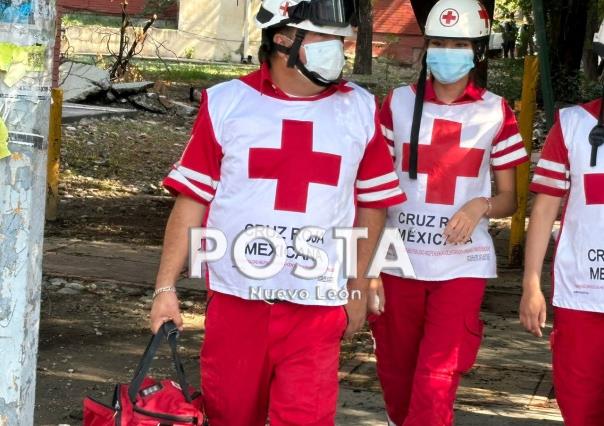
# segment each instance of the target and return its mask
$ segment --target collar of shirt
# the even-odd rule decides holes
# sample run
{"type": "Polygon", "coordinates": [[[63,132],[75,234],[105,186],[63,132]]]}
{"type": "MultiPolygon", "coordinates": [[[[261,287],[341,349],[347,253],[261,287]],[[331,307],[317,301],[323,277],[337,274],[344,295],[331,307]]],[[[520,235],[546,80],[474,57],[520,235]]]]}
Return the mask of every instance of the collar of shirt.
{"type": "Polygon", "coordinates": [[[601,104],[602,106],[602,100],[603,99],[599,98],[582,105],[581,106],[587,111],[597,120],[599,119],[601,104]]]}
{"type": "MultiPolygon", "coordinates": [[[[469,103],[479,101],[483,99],[482,95],[485,93],[485,89],[479,87],[472,81],[470,81],[464,90],[464,92],[450,105],[456,104],[469,103]]],[[[430,102],[438,104],[445,104],[439,100],[434,89],[432,79],[428,79],[426,83],[424,99],[426,102],[430,102]]],[[[415,92],[417,92],[417,83],[412,86],[415,92]]]]}
{"type": "Polygon", "coordinates": [[[261,65],[259,70],[241,78],[242,81],[260,92],[264,95],[280,99],[294,101],[312,101],[322,99],[331,95],[337,92],[347,93],[353,90],[353,88],[347,85],[347,81],[343,80],[336,84],[331,85],[326,88],[320,93],[314,96],[308,97],[295,97],[287,94],[274,84],[271,78],[269,66],[267,62],[266,62],[261,65]]]}

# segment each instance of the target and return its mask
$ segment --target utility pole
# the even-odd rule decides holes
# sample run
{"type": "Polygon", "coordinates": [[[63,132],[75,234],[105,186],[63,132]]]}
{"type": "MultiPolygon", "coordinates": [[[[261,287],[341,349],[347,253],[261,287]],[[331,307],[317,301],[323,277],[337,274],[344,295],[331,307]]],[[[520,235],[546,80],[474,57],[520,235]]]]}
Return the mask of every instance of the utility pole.
{"type": "Polygon", "coordinates": [[[55,0],[25,1],[19,6],[9,6],[0,17],[0,113],[0,426],[33,426],[42,272],[42,246],[44,223],[49,119],[53,49],[55,38],[55,0]]]}

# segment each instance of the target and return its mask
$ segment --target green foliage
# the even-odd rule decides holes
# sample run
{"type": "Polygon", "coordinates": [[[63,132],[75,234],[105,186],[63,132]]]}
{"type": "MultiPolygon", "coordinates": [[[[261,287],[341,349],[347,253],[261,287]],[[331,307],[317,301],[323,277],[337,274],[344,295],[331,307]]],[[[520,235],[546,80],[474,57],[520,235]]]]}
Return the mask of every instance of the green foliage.
{"type": "Polygon", "coordinates": [[[530,14],[532,10],[532,4],[531,0],[497,0],[495,6],[496,16],[507,16],[511,13],[514,13],[518,11],[522,11],[526,15],[530,14]]]}
{"type": "Polygon", "coordinates": [[[582,72],[566,72],[562,69],[552,76],[554,92],[554,99],[559,103],[563,105],[570,104],[578,104],[590,101],[601,96],[602,86],[600,82],[588,80],[582,72]]]}
{"type": "Polygon", "coordinates": [[[79,26],[98,26],[119,28],[121,24],[121,18],[116,16],[112,16],[87,13],[71,13],[62,15],[62,27],[79,26]]]}
{"type": "MultiPolygon", "coordinates": [[[[81,26],[99,26],[113,28],[121,28],[121,17],[119,16],[104,15],[91,13],[69,13],[62,16],[62,27],[81,26]]],[[[161,20],[155,22],[154,27],[163,28],[177,28],[177,23],[170,20],[161,20]]],[[[131,17],[130,19],[134,26],[142,27],[148,20],[148,18],[140,17],[131,17]]]]}
{"type": "MultiPolygon", "coordinates": [[[[523,59],[489,59],[488,82],[488,89],[493,92],[507,99],[512,106],[515,101],[521,99],[524,69],[523,64],[523,59]]],[[[554,89],[554,97],[557,103],[561,105],[584,103],[593,100],[601,95],[602,88],[601,83],[588,80],[582,72],[567,73],[561,71],[552,76],[552,80],[554,89]]]]}
{"type": "Polygon", "coordinates": [[[186,48],[184,52],[185,58],[190,59],[192,59],[195,53],[195,49],[192,47],[188,47],[190,48],[186,48]]]}
{"type": "Polygon", "coordinates": [[[522,88],[523,70],[523,59],[489,59],[487,87],[490,91],[504,97],[512,106],[516,100],[520,100],[522,88]]]}
{"type": "Polygon", "coordinates": [[[134,63],[145,79],[185,83],[193,85],[197,87],[208,87],[223,81],[239,77],[257,69],[257,66],[247,66],[236,64],[231,65],[213,64],[169,63],[163,63],[159,60],[135,60],[134,63]]]}

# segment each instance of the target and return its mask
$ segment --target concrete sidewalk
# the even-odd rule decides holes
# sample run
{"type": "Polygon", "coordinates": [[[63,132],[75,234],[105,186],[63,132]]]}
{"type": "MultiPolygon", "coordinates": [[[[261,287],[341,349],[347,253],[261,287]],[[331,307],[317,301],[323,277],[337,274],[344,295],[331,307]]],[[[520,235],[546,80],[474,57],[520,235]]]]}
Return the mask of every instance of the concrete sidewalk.
{"type": "MultiPolygon", "coordinates": [[[[549,349],[547,339],[536,339],[521,331],[517,317],[517,306],[520,296],[520,270],[500,270],[500,277],[490,283],[483,308],[483,318],[485,322],[485,338],[475,368],[464,378],[458,394],[456,425],[469,426],[510,426],[561,425],[562,421],[552,396],[549,349]]],[[[44,272],[45,276],[77,279],[88,281],[116,282],[126,286],[143,286],[150,289],[153,284],[161,248],[150,246],[131,246],[123,244],[50,238],[45,241],[44,272]]],[[[341,366],[340,378],[341,384],[338,425],[386,425],[379,385],[375,373],[375,357],[366,353],[356,353],[353,359],[341,366]]],[[[198,281],[183,278],[179,284],[180,288],[190,293],[203,292],[202,284],[198,281]]]]}

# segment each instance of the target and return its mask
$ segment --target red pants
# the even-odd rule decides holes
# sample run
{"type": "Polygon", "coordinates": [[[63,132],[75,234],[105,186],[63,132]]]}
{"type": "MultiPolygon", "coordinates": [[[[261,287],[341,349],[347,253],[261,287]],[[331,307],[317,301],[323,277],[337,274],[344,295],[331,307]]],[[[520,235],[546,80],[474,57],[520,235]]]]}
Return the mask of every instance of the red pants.
{"type": "Polygon", "coordinates": [[[604,314],[559,308],[554,308],[554,328],[551,338],[553,354],[553,367],[555,392],[566,426],[597,426],[604,425],[604,314]]]}
{"type": "Polygon", "coordinates": [[[439,282],[429,282],[399,278],[384,274],[382,278],[385,292],[385,311],[381,316],[371,318],[370,322],[376,345],[377,371],[382,386],[388,417],[397,426],[448,426],[453,424],[453,407],[461,373],[468,371],[475,361],[482,338],[482,323],[480,319],[480,308],[486,284],[486,279],[465,278],[439,282]]]}
{"type": "Polygon", "coordinates": [[[206,334],[201,353],[202,387],[204,394],[207,413],[212,426],[265,426],[268,414],[272,426],[288,425],[323,426],[333,426],[336,409],[338,386],[338,372],[340,341],[347,325],[347,317],[343,307],[304,306],[286,302],[281,302],[271,305],[263,301],[251,301],[215,292],[208,303],[206,319],[206,334]]]}

